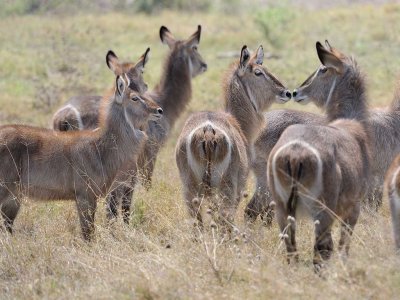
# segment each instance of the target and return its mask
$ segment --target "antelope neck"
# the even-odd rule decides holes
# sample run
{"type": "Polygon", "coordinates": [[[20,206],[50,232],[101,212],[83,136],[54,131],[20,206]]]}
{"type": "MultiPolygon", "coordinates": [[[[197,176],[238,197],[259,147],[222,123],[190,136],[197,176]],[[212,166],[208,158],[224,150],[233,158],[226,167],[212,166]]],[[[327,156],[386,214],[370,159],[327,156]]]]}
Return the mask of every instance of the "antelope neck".
{"type": "Polygon", "coordinates": [[[239,79],[240,82],[244,88],[245,93],[247,97],[248,99],[249,97],[250,102],[256,113],[258,113],[258,111],[256,103],[254,99],[254,97],[250,90],[248,86],[239,79]]]}
{"type": "Polygon", "coordinates": [[[325,108],[327,108],[329,105],[330,101],[332,97],[333,92],[336,86],[337,77],[336,76],[330,88],[327,100],[325,104],[325,108]]]}
{"type": "Polygon", "coordinates": [[[191,74],[193,66],[192,65],[192,61],[179,56],[175,53],[167,59],[164,72],[160,81],[155,90],[156,94],[158,94],[155,99],[165,112],[163,117],[167,119],[171,127],[184,110],[191,97],[191,74]]]}

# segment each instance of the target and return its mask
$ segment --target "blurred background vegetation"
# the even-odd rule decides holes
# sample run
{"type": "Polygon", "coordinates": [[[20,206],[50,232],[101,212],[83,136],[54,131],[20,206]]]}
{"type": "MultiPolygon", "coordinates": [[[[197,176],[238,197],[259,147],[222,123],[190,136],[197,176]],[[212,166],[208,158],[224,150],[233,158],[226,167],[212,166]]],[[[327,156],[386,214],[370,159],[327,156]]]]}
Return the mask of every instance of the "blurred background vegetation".
{"type": "MultiPolygon", "coordinates": [[[[155,85],[160,75],[163,58],[167,50],[159,41],[158,32],[160,25],[167,25],[178,38],[185,38],[193,32],[198,24],[204,25],[200,49],[209,66],[208,72],[194,81],[194,98],[189,107],[189,112],[202,109],[215,109],[220,107],[221,83],[224,72],[244,43],[253,49],[262,43],[268,53],[266,65],[290,88],[295,88],[318,64],[314,46],[316,41],[328,38],[332,44],[346,53],[355,55],[368,75],[372,103],[386,106],[393,92],[394,82],[400,69],[395,62],[398,57],[400,33],[400,6],[399,1],[367,0],[352,1],[348,0],[323,1],[313,0],[284,0],[280,1],[262,0],[192,0],[115,0],[0,0],[0,86],[1,100],[0,122],[26,122],[47,126],[52,113],[69,97],[78,94],[102,94],[109,86],[111,75],[104,63],[104,55],[108,49],[113,49],[123,59],[136,60],[147,47],[151,47],[151,60],[146,69],[145,78],[151,87],[155,85]]],[[[299,109],[316,110],[314,106],[303,107],[288,102],[287,106],[299,109]]]]}
{"type": "MultiPolygon", "coordinates": [[[[2,15],[7,15],[12,14],[16,15],[31,14],[72,14],[85,12],[100,13],[111,12],[115,11],[122,12],[142,12],[150,14],[158,13],[166,9],[184,11],[201,11],[203,12],[213,10],[237,10],[245,6],[245,2],[237,0],[230,1],[226,0],[194,0],[190,1],[182,0],[117,0],[113,1],[109,0],[57,0],[2,0],[0,3],[0,10],[2,15]]],[[[266,1],[258,1],[261,3],[266,1]]]]}
{"type": "MultiPolygon", "coordinates": [[[[330,1],[308,0],[284,0],[280,1],[268,0],[193,0],[189,1],[185,0],[0,0],[0,15],[5,16],[13,15],[36,14],[65,14],[88,13],[125,12],[125,13],[140,12],[151,14],[158,13],[164,10],[170,10],[198,12],[205,12],[216,11],[234,13],[277,6],[284,7],[294,6],[310,9],[327,8],[337,6],[346,6],[350,4],[375,4],[396,3],[396,0],[389,1],[385,0],[334,0],[330,1]]],[[[280,20],[280,11],[275,11],[268,14],[275,22],[280,20]]],[[[285,14],[287,19],[292,14],[285,14]]]]}

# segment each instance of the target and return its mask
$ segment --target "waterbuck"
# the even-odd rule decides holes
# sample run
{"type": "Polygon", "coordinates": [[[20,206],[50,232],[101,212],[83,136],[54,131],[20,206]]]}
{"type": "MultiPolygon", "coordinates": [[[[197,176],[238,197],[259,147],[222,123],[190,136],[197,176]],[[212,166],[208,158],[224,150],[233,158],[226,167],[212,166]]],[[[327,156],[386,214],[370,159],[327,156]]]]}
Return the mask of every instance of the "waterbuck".
{"type": "MultiPolygon", "coordinates": [[[[71,98],[59,109],[54,113],[52,122],[54,130],[65,131],[73,130],[94,129],[99,126],[99,112],[102,96],[76,96],[71,98]]],[[[147,91],[147,84],[144,82],[142,74],[145,66],[149,58],[150,47],[145,52],[136,63],[128,62],[120,62],[114,51],[109,51],[106,58],[107,66],[113,71],[116,76],[126,74],[130,81],[130,89],[139,93],[142,94],[147,91]]]]}
{"type": "Polygon", "coordinates": [[[133,162],[145,144],[147,134],[137,129],[148,121],[149,117],[157,119],[161,117],[162,109],[150,98],[141,96],[129,87],[130,81],[126,73],[115,77],[115,90],[106,95],[103,99],[100,111],[99,129],[92,131],[87,130],[81,131],[60,132],[37,127],[18,125],[6,125],[0,127],[0,158],[1,163],[0,178],[0,204],[5,226],[11,233],[13,223],[19,210],[22,197],[45,200],[70,199],[75,199],[83,235],[86,240],[90,240],[94,229],[94,220],[97,198],[106,194],[119,170],[125,165],[133,162]]]}
{"type": "Polygon", "coordinates": [[[203,197],[207,198],[216,193],[221,199],[219,206],[219,221],[226,225],[232,222],[244,188],[248,174],[253,142],[264,122],[262,111],[266,109],[275,101],[283,103],[292,98],[290,93],[263,65],[263,48],[260,46],[255,54],[251,57],[247,47],[243,45],[239,62],[233,64],[227,73],[224,82],[224,91],[225,109],[221,112],[200,112],[192,114],[185,123],[176,146],[176,160],[182,182],[184,197],[191,217],[196,219],[202,227],[201,203],[203,197]]]}
{"type": "Polygon", "coordinates": [[[341,221],[341,235],[338,249],[344,248],[343,254],[347,256],[349,249],[350,237],[357,222],[360,210],[360,201],[366,195],[369,183],[370,155],[367,117],[368,113],[366,100],[364,79],[354,59],[340,56],[335,51],[330,51],[317,42],[316,47],[319,58],[322,64],[296,92],[296,101],[304,102],[312,101],[318,105],[327,97],[323,102],[326,108],[329,125],[313,125],[301,124],[289,126],[282,134],[269,156],[267,176],[273,199],[276,203],[277,219],[280,229],[285,240],[288,257],[298,259],[295,237],[295,222],[296,212],[300,208],[310,215],[315,223],[314,266],[319,267],[323,261],[330,257],[333,250],[331,228],[335,218],[341,221]]]}
{"type": "MultiPolygon", "coordinates": [[[[256,189],[252,198],[246,208],[245,218],[250,221],[254,221],[259,214],[264,215],[271,216],[271,209],[270,204],[272,200],[270,192],[268,188],[266,175],[268,156],[284,130],[289,126],[293,124],[325,124],[332,119],[328,115],[324,116],[307,112],[288,110],[278,110],[265,113],[266,125],[255,142],[256,159],[253,163],[253,169],[257,178],[256,189]]],[[[382,190],[384,178],[390,164],[398,153],[400,153],[400,138],[399,134],[400,122],[400,88],[397,88],[392,103],[387,107],[370,109],[367,121],[371,132],[371,150],[372,154],[371,167],[371,180],[367,197],[365,199],[370,208],[378,208],[382,201],[382,190]]],[[[330,90],[326,89],[324,94],[320,93],[316,105],[326,111],[327,105],[327,100],[333,103],[339,102],[343,92],[335,88],[329,96],[330,90]]],[[[326,50],[334,52],[338,56],[344,59],[348,59],[345,54],[333,47],[326,40],[326,50]]],[[[301,104],[306,104],[297,94],[297,91],[293,91],[293,100],[301,104]]],[[[315,74],[314,72],[310,78],[305,81],[302,86],[306,86],[315,74]]],[[[269,223],[272,218],[268,218],[269,223]]],[[[350,93],[353,91],[346,91],[350,93]]]]}
{"type": "Polygon", "coordinates": [[[254,142],[255,156],[251,166],[256,179],[255,190],[252,197],[247,205],[245,209],[245,219],[250,222],[254,222],[259,214],[265,225],[271,225],[273,217],[273,200],[267,182],[267,164],[269,155],[285,129],[291,125],[296,124],[323,124],[327,122],[324,116],[307,112],[286,109],[284,110],[275,110],[264,113],[265,124],[260,134],[254,142]]]}

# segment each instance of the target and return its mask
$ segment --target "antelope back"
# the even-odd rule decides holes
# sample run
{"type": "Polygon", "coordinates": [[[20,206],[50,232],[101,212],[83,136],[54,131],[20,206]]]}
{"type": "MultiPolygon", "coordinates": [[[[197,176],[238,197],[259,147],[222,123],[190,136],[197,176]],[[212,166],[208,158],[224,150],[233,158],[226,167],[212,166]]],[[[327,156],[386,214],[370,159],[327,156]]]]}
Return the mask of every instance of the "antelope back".
{"type": "Polygon", "coordinates": [[[194,77],[206,71],[207,69],[207,65],[198,50],[198,46],[200,42],[201,32],[201,27],[202,26],[198,25],[198,30],[194,33],[186,40],[176,40],[172,33],[171,33],[167,27],[163,26],[160,29],[160,38],[163,44],[167,44],[171,51],[171,57],[184,58],[188,63],[191,76],[194,77]]]}

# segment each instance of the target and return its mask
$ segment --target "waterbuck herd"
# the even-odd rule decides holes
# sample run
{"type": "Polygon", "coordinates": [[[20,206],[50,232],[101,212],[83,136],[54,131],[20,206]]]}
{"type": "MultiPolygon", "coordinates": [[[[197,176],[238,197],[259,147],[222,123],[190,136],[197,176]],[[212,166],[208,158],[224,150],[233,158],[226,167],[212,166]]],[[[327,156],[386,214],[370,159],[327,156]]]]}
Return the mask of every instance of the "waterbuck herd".
{"type": "MultiPolygon", "coordinates": [[[[291,92],[263,65],[264,51],[262,45],[252,54],[246,46],[242,47],[239,60],[232,63],[223,79],[223,110],[197,112],[190,115],[182,129],[177,142],[175,156],[183,188],[183,197],[191,217],[197,226],[195,231],[204,230],[204,206],[213,219],[212,226],[218,226],[225,235],[230,236],[237,208],[243,196],[249,172],[253,169],[256,179],[256,189],[244,212],[246,223],[253,223],[259,215],[268,225],[276,218],[287,250],[288,261],[298,260],[295,235],[297,215],[305,214],[313,220],[315,228],[314,265],[317,269],[331,256],[333,249],[331,229],[335,219],[341,223],[339,250],[343,258],[348,255],[350,238],[358,219],[362,205],[378,210],[382,202],[384,184],[390,201],[396,248],[400,250],[400,155],[400,110],[400,87],[397,88],[391,105],[381,110],[369,108],[365,80],[355,59],[334,48],[326,40],[325,45],[316,42],[316,51],[321,65],[297,88],[291,92]],[[265,112],[274,102],[282,104],[292,99],[301,104],[312,102],[325,111],[325,116],[293,110],[277,110],[265,112]]],[[[106,197],[108,221],[118,218],[119,207],[124,223],[130,223],[132,194],[139,180],[147,188],[151,188],[151,180],[158,153],[170,134],[171,130],[191,99],[193,78],[207,70],[207,65],[198,51],[202,27],[185,40],[179,40],[163,25],[160,29],[160,40],[169,47],[160,81],[150,92],[143,78],[143,71],[149,59],[149,47],[136,63],[121,62],[114,52],[109,51],[106,56],[107,67],[114,73],[114,87],[103,96],[77,96],[70,99],[53,115],[53,129],[19,125],[0,125],[0,206],[5,229],[11,233],[23,197],[41,200],[75,199],[83,236],[88,241],[93,237],[97,198],[106,197]]]]}

